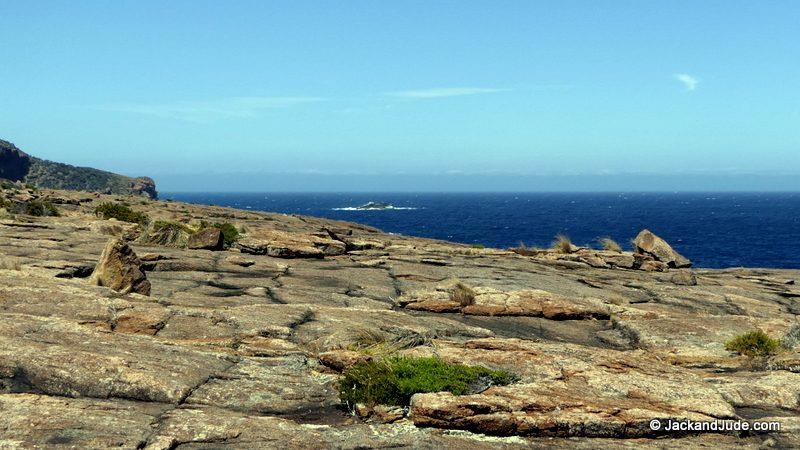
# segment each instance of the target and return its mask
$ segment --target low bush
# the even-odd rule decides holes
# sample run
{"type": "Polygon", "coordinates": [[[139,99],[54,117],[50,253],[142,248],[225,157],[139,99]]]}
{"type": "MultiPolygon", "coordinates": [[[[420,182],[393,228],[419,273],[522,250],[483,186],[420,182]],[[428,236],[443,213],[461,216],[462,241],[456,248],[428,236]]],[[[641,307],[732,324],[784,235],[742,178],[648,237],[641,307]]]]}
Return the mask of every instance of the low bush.
{"type": "Polygon", "coordinates": [[[603,250],[611,251],[616,252],[622,252],[622,248],[617,242],[612,239],[608,237],[605,237],[598,240],[603,250]]]}
{"type": "Polygon", "coordinates": [[[119,203],[105,202],[95,208],[95,215],[104,219],[109,219],[113,218],[121,221],[143,225],[149,224],[149,218],[146,214],[132,210],[129,206],[119,203]]]}
{"type": "Polygon", "coordinates": [[[26,202],[18,203],[11,206],[10,212],[17,214],[22,214],[41,217],[56,217],[60,216],[60,213],[56,207],[51,203],[46,201],[33,200],[26,202]]]}
{"type": "Polygon", "coordinates": [[[485,245],[478,243],[474,243],[470,245],[471,248],[478,249],[484,249],[485,247],[485,245]]]}
{"type": "Polygon", "coordinates": [[[735,337],[727,342],[725,345],[726,350],[736,352],[743,355],[755,357],[756,356],[768,356],[773,355],[777,352],[781,345],[779,340],[772,338],[764,332],[760,330],[755,330],[735,337]]]}
{"type": "Polygon", "coordinates": [[[455,395],[461,395],[479,392],[492,385],[505,385],[515,381],[516,377],[506,371],[489,369],[484,367],[447,363],[437,357],[392,357],[384,359],[360,362],[345,371],[339,385],[340,399],[351,407],[358,403],[362,403],[372,406],[377,404],[407,406],[412,396],[417,393],[450,392],[455,395]]]}

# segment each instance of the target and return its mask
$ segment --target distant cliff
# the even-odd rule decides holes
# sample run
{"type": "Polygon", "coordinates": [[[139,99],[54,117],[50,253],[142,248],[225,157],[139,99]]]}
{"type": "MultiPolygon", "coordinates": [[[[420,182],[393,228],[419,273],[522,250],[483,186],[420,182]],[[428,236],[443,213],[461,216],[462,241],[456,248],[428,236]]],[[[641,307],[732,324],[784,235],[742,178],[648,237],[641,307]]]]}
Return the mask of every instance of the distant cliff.
{"type": "Polygon", "coordinates": [[[20,150],[14,144],[0,139],[0,178],[28,183],[42,188],[76,190],[118,194],[128,194],[143,195],[153,198],[158,198],[155,183],[150,177],[133,178],[96,169],[76,166],[48,161],[33,157],[20,150]]]}

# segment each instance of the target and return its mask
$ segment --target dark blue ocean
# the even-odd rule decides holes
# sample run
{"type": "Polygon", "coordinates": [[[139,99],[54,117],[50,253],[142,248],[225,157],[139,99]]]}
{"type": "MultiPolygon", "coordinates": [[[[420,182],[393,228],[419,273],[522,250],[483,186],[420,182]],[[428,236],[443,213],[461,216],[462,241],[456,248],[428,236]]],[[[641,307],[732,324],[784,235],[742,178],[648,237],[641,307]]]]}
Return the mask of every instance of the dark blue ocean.
{"type": "Polygon", "coordinates": [[[518,193],[418,193],[318,193],[164,193],[161,197],[188,202],[285,213],[316,216],[367,224],[389,232],[504,248],[524,243],[530,246],[549,246],[556,234],[564,233],[578,245],[595,245],[599,237],[610,236],[628,249],[631,240],[642,228],[648,228],[665,239],[699,267],[713,268],[738,267],[800,268],[800,193],[518,193]],[[359,206],[371,201],[386,202],[403,209],[365,211],[342,209],[359,206]]]}

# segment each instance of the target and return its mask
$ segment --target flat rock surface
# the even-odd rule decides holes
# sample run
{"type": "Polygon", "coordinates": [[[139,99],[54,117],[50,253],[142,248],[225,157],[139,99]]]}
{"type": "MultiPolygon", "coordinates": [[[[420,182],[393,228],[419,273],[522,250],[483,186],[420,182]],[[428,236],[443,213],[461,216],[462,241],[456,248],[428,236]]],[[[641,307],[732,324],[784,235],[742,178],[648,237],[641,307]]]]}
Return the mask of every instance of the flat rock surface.
{"type": "Polygon", "coordinates": [[[800,271],[747,269],[679,271],[651,264],[639,255],[581,249],[570,255],[536,251],[527,255],[383,233],[367,226],[321,219],[78,192],[44,191],[25,194],[59,199],[60,217],[2,216],[0,228],[0,448],[370,448],[377,447],[422,448],[791,448],[800,446],[800,352],[789,344],[770,357],[746,357],[726,350],[725,341],[758,328],[779,339],[798,325],[800,271]],[[389,424],[359,419],[340,404],[336,387],[344,368],[370,357],[358,349],[377,343],[405,355],[439,356],[447,361],[507,370],[519,381],[462,397],[444,393],[417,394],[405,416],[389,424]],[[222,251],[142,244],[140,226],[95,218],[93,208],[106,201],[124,201],[155,220],[169,220],[196,227],[202,222],[228,222],[243,231],[239,243],[222,251]],[[151,287],[150,297],[92,285],[90,277],[107,241],[123,238],[138,256],[151,287]],[[710,420],[723,419],[769,420],[781,423],[781,432],[672,434],[650,430],[649,421],[672,419],[710,420]],[[470,288],[467,300],[452,296],[455,282],[470,288]]]}

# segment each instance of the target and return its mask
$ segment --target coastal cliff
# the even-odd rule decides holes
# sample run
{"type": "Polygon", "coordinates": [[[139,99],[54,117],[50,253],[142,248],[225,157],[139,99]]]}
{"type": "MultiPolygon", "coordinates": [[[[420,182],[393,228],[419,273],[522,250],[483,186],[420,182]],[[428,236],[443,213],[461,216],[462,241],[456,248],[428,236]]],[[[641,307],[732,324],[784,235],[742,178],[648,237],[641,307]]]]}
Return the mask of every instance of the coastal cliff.
{"type": "Polygon", "coordinates": [[[106,194],[17,188],[2,193],[0,213],[0,438],[0,446],[98,448],[467,448],[748,448],[800,446],[799,271],[752,269],[707,270],[694,268],[657,236],[642,231],[633,252],[569,247],[559,250],[475,248],[454,243],[387,234],[364,225],[300,216],[256,212],[106,194]],[[343,383],[382,361],[429,361],[433,358],[453,370],[496,370],[459,389],[418,391],[407,404],[347,404],[360,385],[343,383]],[[754,419],[779,423],[781,431],[740,433],[672,433],[652,427],[652,421],[754,419]],[[761,329],[763,346],[735,346],[736,338],[761,329]],[[48,215],[14,205],[36,203],[53,206],[48,215]]]}
{"type": "Polygon", "coordinates": [[[155,183],[150,177],[142,177],[134,178],[86,167],[77,167],[66,164],[48,161],[31,156],[24,152],[8,141],[0,140],[0,178],[12,181],[18,181],[42,188],[76,190],[114,194],[125,194],[142,195],[151,198],[158,198],[155,183]]]}

